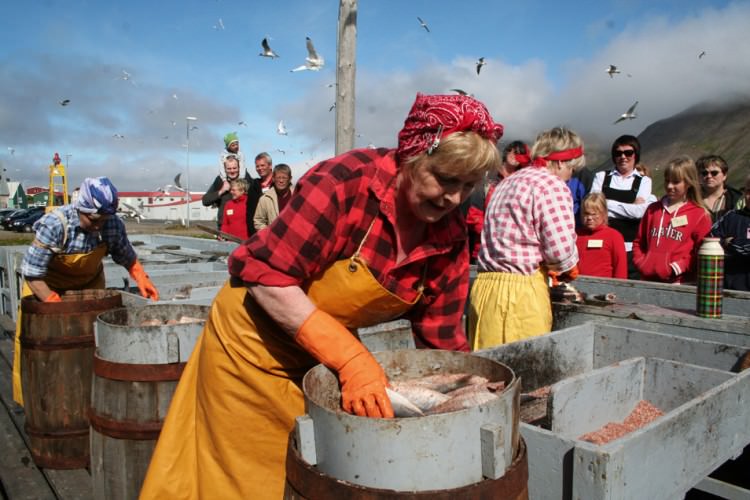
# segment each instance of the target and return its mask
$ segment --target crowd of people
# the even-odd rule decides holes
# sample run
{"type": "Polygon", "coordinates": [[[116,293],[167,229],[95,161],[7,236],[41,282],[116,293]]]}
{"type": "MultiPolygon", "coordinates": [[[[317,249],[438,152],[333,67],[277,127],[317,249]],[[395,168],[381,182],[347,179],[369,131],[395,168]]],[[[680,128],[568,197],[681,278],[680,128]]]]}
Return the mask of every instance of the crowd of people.
{"type": "MultiPolygon", "coordinates": [[[[515,140],[500,151],[496,146],[504,131],[481,102],[468,95],[418,95],[398,135],[397,148],[357,149],[316,164],[293,186],[290,166],[274,163],[266,152],[255,156],[256,178],[247,171],[236,132],[226,134],[217,177],[203,197],[204,206],[216,206],[219,231],[242,241],[228,260],[229,278],[214,300],[207,322],[176,389],[141,492],[141,498],[202,498],[219,491],[230,498],[278,498],[282,496],[287,439],[297,417],[304,412],[301,377],[318,362],[332,369],[339,378],[342,410],[364,417],[393,418],[385,371],[351,331],[398,318],[410,319],[417,347],[468,352],[547,333],[553,327],[549,284],[570,282],[580,275],[650,280],[678,284],[695,282],[697,251],[706,236],[717,236],[726,252],[725,287],[750,291],[750,176],[742,194],[726,185],[728,165],[719,155],[674,158],[664,170],[665,195],[657,201],[648,168],[641,163],[641,144],[635,136],[622,135],[611,146],[612,168],[593,174],[587,169],[583,139],[574,131],[561,126],[540,132],[531,146],[515,140]],[[477,277],[469,289],[469,262],[477,263],[477,277]],[[464,331],[462,317],[468,296],[469,332],[464,331]]],[[[45,302],[57,302],[66,290],[104,287],[102,259],[106,253],[128,270],[144,296],[158,301],[158,292],[141,265],[118,217],[113,217],[118,205],[117,190],[107,178],[85,179],[77,200],[43,217],[35,226],[36,236],[23,261],[24,293],[45,302]]],[[[17,337],[13,395],[22,403],[18,370],[20,345],[17,337]]]]}

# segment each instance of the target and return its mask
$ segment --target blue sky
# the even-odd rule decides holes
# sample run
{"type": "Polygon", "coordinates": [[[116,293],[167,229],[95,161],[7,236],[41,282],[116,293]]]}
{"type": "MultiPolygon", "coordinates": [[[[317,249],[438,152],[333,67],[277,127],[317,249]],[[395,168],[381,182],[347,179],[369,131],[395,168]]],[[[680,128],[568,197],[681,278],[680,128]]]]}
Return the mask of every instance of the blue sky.
{"type": "MultiPolygon", "coordinates": [[[[328,111],[334,102],[338,1],[259,2],[234,0],[128,1],[39,0],[24,2],[3,1],[0,13],[0,157],[7,178],[46,186],[52,154],[69,155],[68,181],[71,189],[87,176],[108,175],[121,190],[156,189],[186,170],[186,115],[199,118],[190,134],[190,188],[202,192],[217,173],[223,134],[236,129],[248,159],[267,150],[277,163],[290,163],[296,178],[317,161],[333,155],[335,111],[328,111]],[[327,64],[318,72],[289,70],[305,62],[305,37],[309,35],[327,64]],[[258,56],[264,36],[281,58],[272,60],[258,56]],[[275,133],[279,119],[286,123],[288,136],[275,133]],[[65,108],[58,102],[70,98],[65,108]]],[[[590,146],[606,147],[620,133],[640,133],[647,125],[707,100],[748,98],[750,75],[750,1],[517,1],[372,0],[359,2],[357,24],[356,146],[392,146],[416,92],[445,93],[460,87],[486,103],[496,120],[506,125],[504,140],[532,140],[538,131],[561,124],[575,128],[590,146]],[[639,117],[613,126],[613,121],[637,100],[639,117]],[[604,70],[612,63],[623,71],[611,79],[604,70]],[[487,63],[477,76],[474,63],[481,56],[487,63]],[[417,15],[429,25],[429,33],[420,26],[417,15]]]]}

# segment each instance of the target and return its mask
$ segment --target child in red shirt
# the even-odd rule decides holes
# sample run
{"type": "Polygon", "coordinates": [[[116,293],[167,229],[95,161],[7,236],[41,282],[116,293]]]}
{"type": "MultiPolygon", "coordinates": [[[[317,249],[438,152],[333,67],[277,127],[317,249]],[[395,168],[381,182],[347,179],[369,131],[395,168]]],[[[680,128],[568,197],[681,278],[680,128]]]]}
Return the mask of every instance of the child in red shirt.
{"type": "Polygon", "coordinates": [[[698,249],[711,228],[711,218],[703,203],[696,166],[690,157],[682,156],[670,161],[664,173],[666,195],[660,200],[650,205],[641,221],[638,232],[633,243],[633,262],[644,280],[665,282],[678,284],[694,280],[698,249]]]}
{"type": "Polygon", "coordinates": [[[579,260],[578,264],[580,275],[614,278],[627,279],[627,260],[624,240],[621,233],[607,226],[608,214],[606,199],[603,193],[597,192],[589,194],[583,198],[581,205],[581,214],[582,226],[576,229],[579,260]]]}
{"type": "Polygon", "coordinates": [[[249,238],[246,219],[247,201],[247,194],[248,184],[246,180],[242,179],[236,179],[230,182],[230,193],[233,198],[225,203],[222,220],[221,231],[238,237],[245,241],[249,238]]]}

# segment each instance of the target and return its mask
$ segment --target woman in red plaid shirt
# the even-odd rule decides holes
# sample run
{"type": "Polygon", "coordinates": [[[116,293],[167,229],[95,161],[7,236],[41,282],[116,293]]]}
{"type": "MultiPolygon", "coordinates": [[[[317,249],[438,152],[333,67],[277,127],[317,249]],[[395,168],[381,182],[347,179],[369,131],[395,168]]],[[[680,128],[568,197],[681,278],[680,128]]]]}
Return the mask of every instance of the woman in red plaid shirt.
{"type": "Polygon", "coordinates": [[[385,391],[387,381],[384,371],[350,330],[403,317],[410,320],[418,347],[469,351],[460,322],[468,289],[467,228],[458,208],[489,169],[496,168],[500,160],[496,145],[503,128],[494,122],[483,104],[467,96],[418,96],[399,135],[398,149],[354,150],[316,165],[299,182],[296,190],[281,215],[232,254],[229,265],[231,279],[216,296],[205,328],[180,380],[148,471],[140,498],[281,498],[284,486],[284,469],[287,441],[295,419],[305,411],[300,379],[318,361],[338,373],[344,411],[362,416],[388,418],[394,415],[385,391]]]}
{"type": "Polygon", "coordinates": [[[487,207],[482,234],[482,241],[478,261],[478,274],[471,290],[469,320],[472,349],[482,349],[519,340],[551,331],[552,316],[547,277],[548,272],[567,280],[576,278],[578,258],[572,196],[566,184],[576,169],[585,165],[582,140],[575,132],[559,127],[540,133],[531,151],[532,166],[518,171],[498,185],[487,207]]]}

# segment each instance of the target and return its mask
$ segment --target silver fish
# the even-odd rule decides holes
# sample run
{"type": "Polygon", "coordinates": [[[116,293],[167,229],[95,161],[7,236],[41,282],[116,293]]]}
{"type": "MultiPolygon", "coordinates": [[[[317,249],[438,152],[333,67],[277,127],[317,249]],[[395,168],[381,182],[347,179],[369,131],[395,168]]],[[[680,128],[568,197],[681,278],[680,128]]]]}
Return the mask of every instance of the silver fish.
{"type": "Polygon", "coordinates": [[[472,391],[457,396],[433,408],[426,414],[431,415],[456,411],[473,407],[483,404],[498,398],[500,397],[495,393],[487,391],[472,391]]]}
{"type": "Polygon", "coordinates": [[[447,395],[422,386],[416,385],[403,381],[390,381],[391,389],[407,399],[421,410],[426,411],[450,399],[451,398],[447,395]]]}
{"type": "Polygon", "coordinates": [[[442,393],[446,393],[465,386],[475,384],[487,383],[489,380],[484,377],[472,374],[464,373],[458,373],[454,374],[439,374],[427,376],[421,378],[409,380],[410,384],[428,388],[442,393]]]}
{"type": "Polygon", "coordinates": [[[496,392],[501,392],[505,387],[505,381],[499,381],[497,382],[491,382],[467,385],[445,394],[449,399],[467,393],[479,391],[496,392]]]}
{"type": "Polygon", "coordinates": [[[386,387],[386,393],[390,400],[394,412],[394,416],[398,418],[424,416],[424,414],[421,410],[405,397],[392,389],[386,387]]]}

